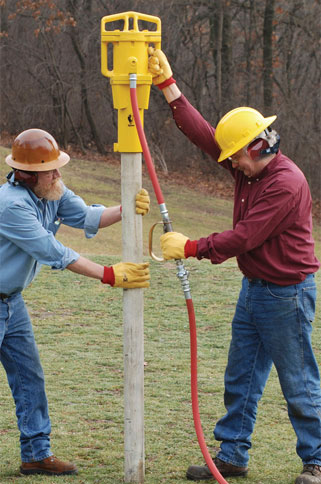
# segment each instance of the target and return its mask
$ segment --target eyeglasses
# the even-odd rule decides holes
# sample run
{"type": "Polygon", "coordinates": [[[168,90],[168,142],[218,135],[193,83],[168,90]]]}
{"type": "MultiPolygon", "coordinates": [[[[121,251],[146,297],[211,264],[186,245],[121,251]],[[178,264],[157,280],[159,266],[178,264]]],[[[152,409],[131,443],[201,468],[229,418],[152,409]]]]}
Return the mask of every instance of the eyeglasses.
{"type": "Polygon", "coordinates": [[[242,149],[235,153],[229,157],[228,156],[228,160],[234,163],[238,163],[238,161],[240,158],[244,153],[244,148],[242,148],[242,149]]]}

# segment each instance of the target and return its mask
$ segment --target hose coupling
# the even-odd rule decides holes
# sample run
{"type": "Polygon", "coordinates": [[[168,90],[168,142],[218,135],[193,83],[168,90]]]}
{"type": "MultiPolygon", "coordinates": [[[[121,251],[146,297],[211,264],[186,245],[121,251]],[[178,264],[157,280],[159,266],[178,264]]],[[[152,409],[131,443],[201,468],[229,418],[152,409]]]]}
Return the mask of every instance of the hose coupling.
{"type": "Polygon", "coordinates": [[[190,286],[188,278],[189,274],[189,273],[185,268],[183,263],[181,259],[176,261],[177,269],[177,276],[180,280],[183,291],[186,299],[190,298],[190,286]]]}

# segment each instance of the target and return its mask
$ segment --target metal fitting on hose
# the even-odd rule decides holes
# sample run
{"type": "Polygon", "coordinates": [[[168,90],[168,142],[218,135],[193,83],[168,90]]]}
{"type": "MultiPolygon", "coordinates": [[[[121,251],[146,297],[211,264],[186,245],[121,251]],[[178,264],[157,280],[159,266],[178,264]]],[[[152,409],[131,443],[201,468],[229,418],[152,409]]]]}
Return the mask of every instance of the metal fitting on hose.
{"type": "Polygon", "coordinates": [[[177,268],[177,274],[176,274],[180,281],[184,293],[185,299],[191,299],[190,288],[189,280],[188,279],[189,273],[185,268],[184,264],[181,260],[177,260],[176,262],[177,268]]]}

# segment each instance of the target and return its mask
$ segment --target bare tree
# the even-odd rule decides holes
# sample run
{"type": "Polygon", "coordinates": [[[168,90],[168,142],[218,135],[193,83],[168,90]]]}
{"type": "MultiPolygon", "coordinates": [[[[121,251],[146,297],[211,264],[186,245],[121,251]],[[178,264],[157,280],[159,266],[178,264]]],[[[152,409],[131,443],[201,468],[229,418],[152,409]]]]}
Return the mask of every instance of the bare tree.
{"type": "MultiPolygon", "coordinates": [[[[133,10],[157,16],[162,19],[162,47],[170,62],[179,87],[192,103],[214,126],[225,112],[237,106],[249,105],[262,111],[264,115],[277,114],[278,118],[275,124],[281,135],[281,149],[294,159],[306,174],[313,190],[320,199],[319,154],[315,147],[319,145],[320,117],[320,2],[316,0],[275,1],[245,0],[126,0],[2,0],[0,4],[1,12],[1,107],[0,128],[14,134],[27,127],[38,126],[52,132],[63,146],[73,142],[84,150],[93,146],[102,153],[110,150],[117,137],[117,114],[114,110],[109,80],[102,76],[100,70],[100,21],[103,16],[133,10]]],[[[152,86],[149,111],[145,113],[145,129],[163,169],[170,171],[190,167],[207,174],[214,170],[217,177],[224,171],[215,168],[210,159],[185,141],[184,135],[173,129],[172,115],[161,93],[152,86]]]]}
{"type": "Polygon", "coordinates": [[[264,107],[267,111],[271,108],[272,104],[273,82],[273,50],[272,41],[273,31],[274,9],[275,0],[266,0],[265,5],[264,19],[263,36],[263,75],[264,107]]]}

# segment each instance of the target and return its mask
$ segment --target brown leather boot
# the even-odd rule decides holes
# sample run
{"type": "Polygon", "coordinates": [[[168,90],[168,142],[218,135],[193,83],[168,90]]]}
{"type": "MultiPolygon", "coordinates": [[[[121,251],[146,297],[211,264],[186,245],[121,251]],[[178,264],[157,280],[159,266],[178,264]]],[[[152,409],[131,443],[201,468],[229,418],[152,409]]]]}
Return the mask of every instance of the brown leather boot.
{"type": "MultiPolygon", "coordinates": [[[[235,477],[239,476],[245,477],[248,472],[248,467],[241,467],[235,466],[229,463],[224,462],[217,457],[214,457],[213,461],[218,470],[223,477],[235,477]]],[[[190,466],[187,471],[186,476],[188,479],[197,481],[198,480],[207,480],[214,479],[212,474],[207,465],[203,466],[190,466]]]]}
{"type": "Polygon", "coordinates": [[[77,474],[78,470],[74,464],[62,461],[53,456],[47,458],[40,461],[32,462],[28,463],[22,462],[20,469],[21,474],[33,474],[60,475],[77,474]]]}
{"type": "Polygon", "coordinates": [[[321,484],[321,466],[313,464],[306,464],[308,465],[304,465],[302,473],[296,478],[295,483],[296,484],[321,484]]]}

